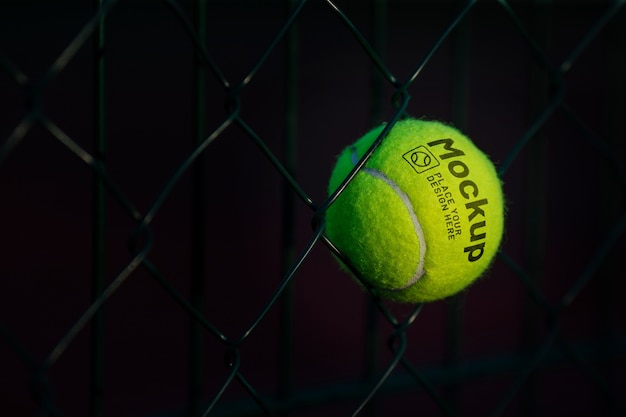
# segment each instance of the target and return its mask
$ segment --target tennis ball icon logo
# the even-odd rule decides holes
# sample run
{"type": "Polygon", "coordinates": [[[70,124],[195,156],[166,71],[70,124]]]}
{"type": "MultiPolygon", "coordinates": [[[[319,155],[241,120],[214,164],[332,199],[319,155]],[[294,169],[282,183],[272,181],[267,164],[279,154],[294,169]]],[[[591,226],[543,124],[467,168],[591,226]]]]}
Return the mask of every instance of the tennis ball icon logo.
{"type": "Polygon", "coordinates": [[[428,148],[424,146],[420,146],[416,148],[411,150],[403,155],[403,158],[412,165],[413,169],[418,173],[421,173],[431,168],[439,166],[439,162],[436,158],[428,148]]]}
{"type": "Polygon", "coordinates": [[[430,155],[427,154],[423,152],[414,152],[412,155],[412,162],[417,166],[422,168],[426,167],[430,165],[431,159],[430,155]]]}
{"type": "MultiPolygon", "coordinates": [[[[504,228],[504,201],[500,181],[490,160],[469,138],[453,127],[434,121],[407,119],[396,123],[365,164],[326,212],[326,235],[347,259],[365,283],[381,297],[400,302],[415,303],[439,300],[460,292],[478,279],[491,264],[500,245],[504,228]]],[[[380,125],[346,148],[339,156],[330,178],[328,189],[329,195],[335,191],[381,133],[384,127],[380,125]]]]}

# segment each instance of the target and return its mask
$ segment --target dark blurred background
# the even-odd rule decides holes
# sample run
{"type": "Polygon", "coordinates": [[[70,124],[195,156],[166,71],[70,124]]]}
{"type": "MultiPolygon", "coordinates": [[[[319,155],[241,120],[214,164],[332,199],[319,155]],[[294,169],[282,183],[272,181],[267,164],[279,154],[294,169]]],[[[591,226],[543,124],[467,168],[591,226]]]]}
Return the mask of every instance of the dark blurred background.
{"type": "Polygon", "coordinates": [[[396,83],[390,82],[335,9],[325,1],[307,1],[288,32],[269,49],[299,1],[207,1],[203,12],[206,52],[233,89],[231,93],[198,56],[195,1],[119,1],[104,13],[103,79],[97,81],[96,31],[87,30],[84,43],[74,40],[95,15],[97,1],[0,1],[0,391],[1,416],[153,416],[200,415],[224,385],[226,389],[212,415],[264,415],[238,380],[228,383],[227,344],[198,324],[155,277],[162,277],[183,299],[194,301],[208,322],[229,339],[236,341],[267,307],[269,311],[239,347],[240,375],[276,410],[295,416],[348,416],[355,411],[395,355],[386,344],[394,329],[385,311],[402,323],[415,307],[382,302],[383,311],[339,268],[325,245],[317,241],[278,302],[270,302],[287,270],[313,238],[312,218],[326,198],[326,183],[337,153],[376,124],[391,119],[397,110],[394,95],[409,78],[407,115],[445,120],[463,129],[501,170],[508,207],[503,253],[484,277],[458,297],[426,305],[403,333],[407,342],[404,358],[436,391],[434,398],[408,369],[399,365],[360,415],[454,415],[559,416],[624,415],[626,382],[626,310],[620,296],[624,291],[625,217],[626,12],[624,2],[586,1],[437,2],[433,1],[335,1],[336,6],[375,50],[396,83]],[[173,177],[201,140],[212,136],[232,113],[232,96],[240,107],[237,115],[288,170],[312,202],[303,201],[239,122],[228,125],[178,177],[173,177]],[[101,274],[105,288],[127,270],[129,275],[104,303],[97,325],[92,316],[53,360],[54,349],[93,303],[94,277],[101,274]],[[93,208],[100,173],[68,147],[65,137],[90,155],[100,156],[107,175],[102,211],[93,208]],[[146,235],[121,201],[130,203],[140,215],[156,207],[146,235]],[[144,249],[149,265],[130,265],[137,251],[144,249]],[[97,119],[98,85],[104,93],[104,117],[97,119]],[[69,47],[80,46],[67,62],[57,60],[69,47]],[[97,135],[105,139],[104,151],[98,150],[97,135]],[[105,232],[96,234],[100,218],[105,232]],[[103,249],[93,248],[102,237],[103,249]]]}

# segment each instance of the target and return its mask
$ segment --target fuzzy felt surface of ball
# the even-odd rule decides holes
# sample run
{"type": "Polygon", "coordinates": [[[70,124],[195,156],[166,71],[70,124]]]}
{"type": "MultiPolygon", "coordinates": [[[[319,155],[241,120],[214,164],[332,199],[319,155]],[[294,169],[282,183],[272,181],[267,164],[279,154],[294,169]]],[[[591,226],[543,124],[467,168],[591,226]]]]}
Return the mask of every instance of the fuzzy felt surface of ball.
{"type": "MultiPolygon", "coordinates": [[[[501,182],[491,161],[468,137],[455,128],[437,121],[406,119],[397,122],[356,175],[326,212],[326,233],[331,242],[346,256],[364,282],[383,298],[409,303],[428,302],[446,298],[466,288],[482,275],[492,262],[500,245],[504,229],[504,201],[501,182]]],[[[373,129],[343,151],[339,156],[330,178],[328,189],[329,195],[335,191],[383,131],[384,125],[373,129]]]]}

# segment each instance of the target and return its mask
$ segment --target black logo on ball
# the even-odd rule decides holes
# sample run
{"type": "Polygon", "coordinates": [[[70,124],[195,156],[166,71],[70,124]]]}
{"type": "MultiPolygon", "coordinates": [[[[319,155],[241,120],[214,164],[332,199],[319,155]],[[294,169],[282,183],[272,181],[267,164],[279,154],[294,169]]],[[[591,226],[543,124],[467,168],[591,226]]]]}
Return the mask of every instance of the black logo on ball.
{"type": "Polygon", "coordinates": [[[403,157],[415,171],[419,174],[438,166],[440,164],[438,160],[427,148],[423,146],[419,146],[403,154],[403,157]]]}

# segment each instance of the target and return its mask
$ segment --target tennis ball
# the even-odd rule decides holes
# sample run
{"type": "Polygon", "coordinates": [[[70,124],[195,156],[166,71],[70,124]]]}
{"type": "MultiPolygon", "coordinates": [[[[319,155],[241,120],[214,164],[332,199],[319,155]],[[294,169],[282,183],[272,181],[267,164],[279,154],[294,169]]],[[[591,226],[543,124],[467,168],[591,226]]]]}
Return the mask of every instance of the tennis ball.
{"type": "MultiPolygon", "coordinates": [[[[501,242],[504,225],[504,204],[500,181],[492,163],[468,138],[455,128],[436,121],[406,119],[396,123],[366,163],[326,212],[326,236],[343,253],[365,282],[382,297],[401,302],[416,303],[442,299],[461,291],[481,276],[491,263],[501,242]]],[[[329,181],[329,195],[335,191],[383,130],[384,125],[370,131],[340,154],[329,181]]]]}

